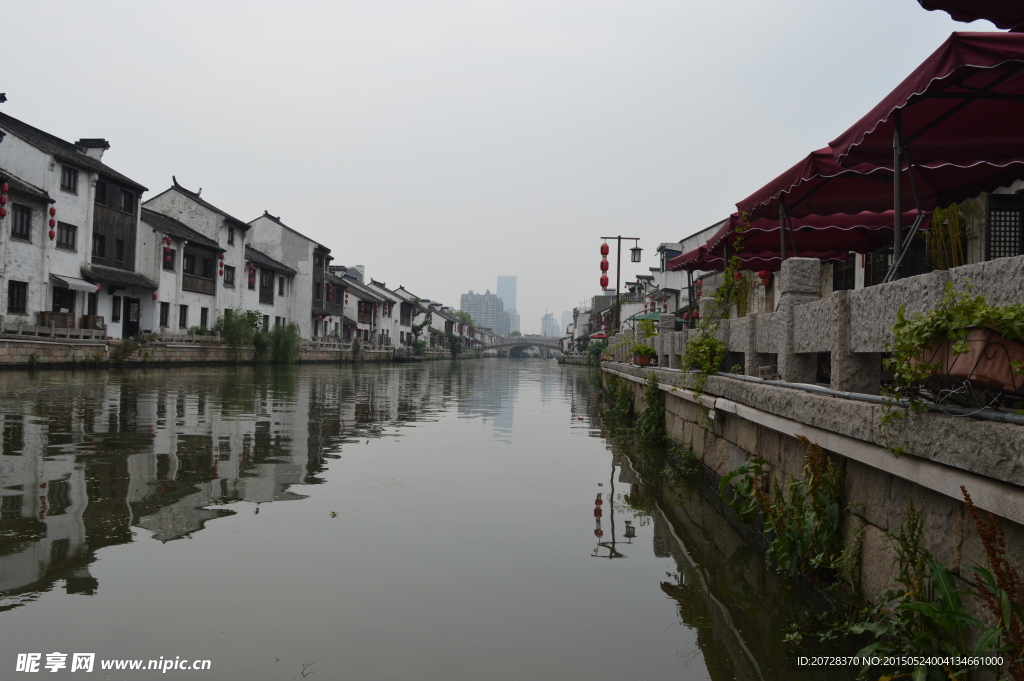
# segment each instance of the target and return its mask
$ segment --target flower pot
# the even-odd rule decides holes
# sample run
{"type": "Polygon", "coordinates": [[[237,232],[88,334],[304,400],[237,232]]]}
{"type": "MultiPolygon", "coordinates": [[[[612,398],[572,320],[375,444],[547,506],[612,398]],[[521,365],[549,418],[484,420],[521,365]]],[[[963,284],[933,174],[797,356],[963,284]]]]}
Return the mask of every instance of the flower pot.
{"type": "Polygon", "coordinates": [[[968,352],[958,355],[953,352],[952,343],[948,341],[922,353],[923,361],[939,364],[941,368],[932,381],[939,387],[955,387],[969,380],[973,388],[1016,392],[1024,389],[1024,375],[1015,375],[1010,362],[1024,362],[1024,342],[1005,339],[999,329],[992,327],[970,327],[967,334],[968,352]]]}
{"type": "Polygon", "coordinates": [[[648,366],[651,360],[651,356],[644,354],[638,354],[634,356],[634,363],[641,367],[648,366]]]}

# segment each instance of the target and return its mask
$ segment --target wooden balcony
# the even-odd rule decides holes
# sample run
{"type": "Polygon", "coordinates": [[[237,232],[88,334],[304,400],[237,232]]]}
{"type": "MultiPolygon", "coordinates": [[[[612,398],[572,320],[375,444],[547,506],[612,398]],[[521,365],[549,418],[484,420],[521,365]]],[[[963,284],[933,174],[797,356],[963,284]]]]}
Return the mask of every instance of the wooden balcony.
{"type": "Polygon", "coordinates": [[[80,328],[84,329],[101,330],[104,328],[104,317],[100,315],[82,315],[80,322],[80,328]]]}
{"type": "Polygon", "coordinates": [[[76,328],[76,315],[73,313],[66,313],[47,311],[40,311],[38,314],[38,326],[61,328],[68,328],[72,329],[76,328]]]}
{"type": "Polygon", "coordinates": [[[182,290],[211,295],[215,295],[216,284],[214,279],[206,279],[192,275],[183,274],[182,290]]]}
{"type": "Polygon", "coordinates": [[[273,289],[265,289],[261,288],[259,291],[259,302],[262,304],[274,304],[274,294],[273,289]]]}

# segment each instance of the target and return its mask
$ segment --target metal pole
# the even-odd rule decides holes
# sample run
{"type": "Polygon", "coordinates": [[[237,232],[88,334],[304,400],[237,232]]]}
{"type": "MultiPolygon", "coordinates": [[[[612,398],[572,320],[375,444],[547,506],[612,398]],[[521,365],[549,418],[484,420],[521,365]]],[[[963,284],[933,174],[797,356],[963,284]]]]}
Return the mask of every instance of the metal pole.
{"type": "Polygon", "coordinates": [[[621,242],[622,238],[621,235],[617,237],[617,258],[616,281],[616,302],[613,323],[616,333],[621,327],[620,287],[621,267],[621,242]]]}
{"type": "Polygon", "coordinates": [[[784,201],[780,201],[779,208],[780,240],[780,253],[782,262],[786,260],[786,249],[785,232],[786,218],[785,205],[784,201]]]}
{"type": "MultiPolygon", "coordinates": [[[[897,109],[894,113],[893,152],[893,182],[894,202],[893,263],[899,263],[901,258],[902,242],[902,195],[901,168],[902,164],[901,141],[901,110],[897,109]]],[[[892,278],[896,279],[900,278],[898,268],[892,278]]]]}

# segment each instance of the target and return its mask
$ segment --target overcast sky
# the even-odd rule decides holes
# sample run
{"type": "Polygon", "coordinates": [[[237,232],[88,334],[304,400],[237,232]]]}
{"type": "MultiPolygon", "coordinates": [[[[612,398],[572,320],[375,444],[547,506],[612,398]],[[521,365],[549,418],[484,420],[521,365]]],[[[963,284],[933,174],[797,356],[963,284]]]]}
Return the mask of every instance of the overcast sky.
{"type": "Polygon", "coordinates": [[[128,2],[7,2],[2,13],[3,112],[63,138],[104,137],[112,144],[103,161],[149,188],[148,199],[178,181],[245,222],[267,211],[332,249],[336,264],[365,265],[368,276],[458,308],[462,292],[495,290],[497,274],[516,275],[523,332],[538,332],[544,311],[563,312],[598,292],[600,235],[640,236],[646,260],[624,268],[624,279],[653,267],[658,243],[680,239],[732,213],[734,204],[811,151],[825,145],[866,112],[955,30],[993,30],[989,23],[957,24],[942,12],[926,12],[915,0],[543,1],[391,2],[384,0],[309,2],[128,2]]]}

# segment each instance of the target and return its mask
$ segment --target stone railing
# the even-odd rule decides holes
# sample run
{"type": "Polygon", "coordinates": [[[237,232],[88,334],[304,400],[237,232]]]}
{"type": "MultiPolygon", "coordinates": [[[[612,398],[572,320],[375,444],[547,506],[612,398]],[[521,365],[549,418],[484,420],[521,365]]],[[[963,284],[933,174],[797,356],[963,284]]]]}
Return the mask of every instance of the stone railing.
{"type": "MultiPolygon", "coordinates": [[[[747,375],[759,376],[767,366],[785,382],[816,383],[819,354],[829,354],[831,387],[836,390],[878,394],[881,382],[881,355],[893,339],[892,328],[902,305],[908,315],[934,308],[943,296],[947,282],[974,295],[984,295],[991,305],[1005,305],[1024,302],[1024,256],[1000,259],[926,274],[853,291],[834,291],[819,297],[821,264],[817,259],[791,258],[784,263],[779,276],[780,300],[777,311],[721,321],[717,333],[735,360],[747,375]]],[[[675,319],[673,314],[661,315],[658,336],[645,341],[656,348],[660,367],[679,368],[679,356],[685,352],[690,337],[700,333],[696,330],[673,331],[675,319]]],[[[632,332],[622,332],[609,339],[610,352],[617,361],[630,361],[631,349],[632,332]]]]}
{"type": "Polygon", "coordinates": [[[27,317],[15,316],[0,316],[0,334],[7,336],[31,336],[62,340],[69,339],[85,339],[89,340],[106,339],[107,335],[107,329],[105,325],[95,329],[86,328],[84,329],[68,328],[61,327],[54,324],[44,326],[24,323],[27,317]]]}

